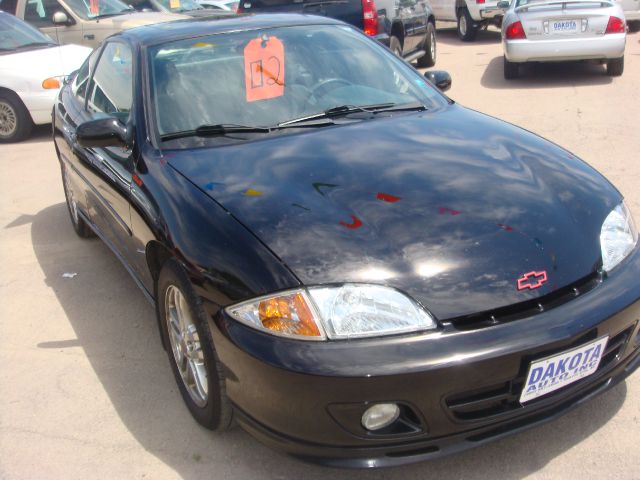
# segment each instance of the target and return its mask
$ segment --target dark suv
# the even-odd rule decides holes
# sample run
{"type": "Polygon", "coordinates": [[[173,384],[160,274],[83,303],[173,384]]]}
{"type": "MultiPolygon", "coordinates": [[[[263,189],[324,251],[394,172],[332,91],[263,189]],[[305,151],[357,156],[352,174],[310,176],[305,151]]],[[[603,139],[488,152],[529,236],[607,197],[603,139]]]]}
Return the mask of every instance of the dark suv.
{"type": "Polygon", "coordinates": [[[390,48],[394,53],[408,61],[417,61],[419,67],[430,67],[435,64],[436,54],[435,17],[427,0],[241,0],[238,7],[238,13],[275,13],[292,12],[327,16],[352,24],[390,48]]]}

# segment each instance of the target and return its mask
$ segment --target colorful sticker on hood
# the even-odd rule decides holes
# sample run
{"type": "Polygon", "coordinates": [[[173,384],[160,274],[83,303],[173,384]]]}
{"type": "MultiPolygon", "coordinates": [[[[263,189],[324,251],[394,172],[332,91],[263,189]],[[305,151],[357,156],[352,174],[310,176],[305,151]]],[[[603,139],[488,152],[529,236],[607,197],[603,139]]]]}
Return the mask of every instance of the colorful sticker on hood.
{"type": "Polygon", "coordinates": [[[246,100],[250,102],[278,97],[284,95],[284,80],[285,76],[284,63],[284,45],[276,36],[264,36],[251,40],[244,49],[244,60],[245,78],[246,100]]]}

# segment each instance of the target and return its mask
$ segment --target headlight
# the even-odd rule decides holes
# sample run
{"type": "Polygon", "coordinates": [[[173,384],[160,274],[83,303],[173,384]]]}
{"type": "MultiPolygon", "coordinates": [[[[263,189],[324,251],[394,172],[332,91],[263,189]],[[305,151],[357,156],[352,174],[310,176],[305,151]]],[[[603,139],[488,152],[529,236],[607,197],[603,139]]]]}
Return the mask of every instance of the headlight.
{"type": "Polygon", "coordinates": [[[614,268],[632,251],[636,244],[638,239],[638,233],[635,227],[632,217],[624,202],[613,209],[604,221],[600,235],[600,241],[603,264],[603,269],[608,272],[614,268]]]}
{"type": "Polygon", "coordinates": [[[432,316],[414,301],[397,290],[387,287],[375,285],[346,284],[341,286],[323,287],[315,287],[286,292],[241,303],[227,308],[226,312],[239,321],[257,329],[276,335],[308,340],[341,339],[398,334],[436,328],[436,323],[432,316]]]}

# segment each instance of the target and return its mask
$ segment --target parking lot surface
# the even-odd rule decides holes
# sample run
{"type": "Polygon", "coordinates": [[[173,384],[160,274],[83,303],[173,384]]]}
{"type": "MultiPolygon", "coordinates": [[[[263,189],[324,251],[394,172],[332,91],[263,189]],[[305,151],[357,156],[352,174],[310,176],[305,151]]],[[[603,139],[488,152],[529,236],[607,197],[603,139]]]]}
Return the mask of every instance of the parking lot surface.
{"type": "MultiPolygon", "coordinates": [[[[75,235],[68,218],[55,152],[46,127],[38,129],[28,142],[0,146],[0,339],[0,478],[217,479],[379,479],[540,478],[640,478],[640,373],[557,421],[458,455],[404,467],[367,472],[328,469],[303,463],[267,449],[238,428],[221,435],[201,429],[192,419],[179,395],[165,352],[161,349],[154,312],[120,263],[99,240],[82,240],[75,235]]],[[[640,121],[640,33],[628,35],[624,76],[612,79],[604,74],[604,66],[590,63],[540,66],[527,70],[521,80],[503,81],[501,44],[498,31],[481,32],[473,44],[461,44],[452,28],[438,30],[438,68],[450,71],[454,83],[449,95],[461,104],[520,125],[565,147],[601,171],[621,190],[636,218],[640,222],[640,121]]]]}

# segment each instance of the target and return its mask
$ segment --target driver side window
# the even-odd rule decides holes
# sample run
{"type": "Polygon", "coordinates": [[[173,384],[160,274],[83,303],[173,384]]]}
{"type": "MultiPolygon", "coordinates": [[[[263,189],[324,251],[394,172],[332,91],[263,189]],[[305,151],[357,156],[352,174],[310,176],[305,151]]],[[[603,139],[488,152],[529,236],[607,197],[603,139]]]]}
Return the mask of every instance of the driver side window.
{"type": "Polygon", "coordinates": [[[124,123],[128,119],[132,104],[133,93],[132,76],[132,54],[129,46],[116,42],[112,42],[106,45],[96,67],[88,89],[87,110],[95,114],[102,113],[115,116],[124,123]]]}
{"type": "Polygon", "coordinates": [[[53,16],[56,12],[62,12],[66,13],[65,9],[55,0],[27,0],[25,7],[24,20],[28,23],[37,28],[54,27],[53,16]]]}

